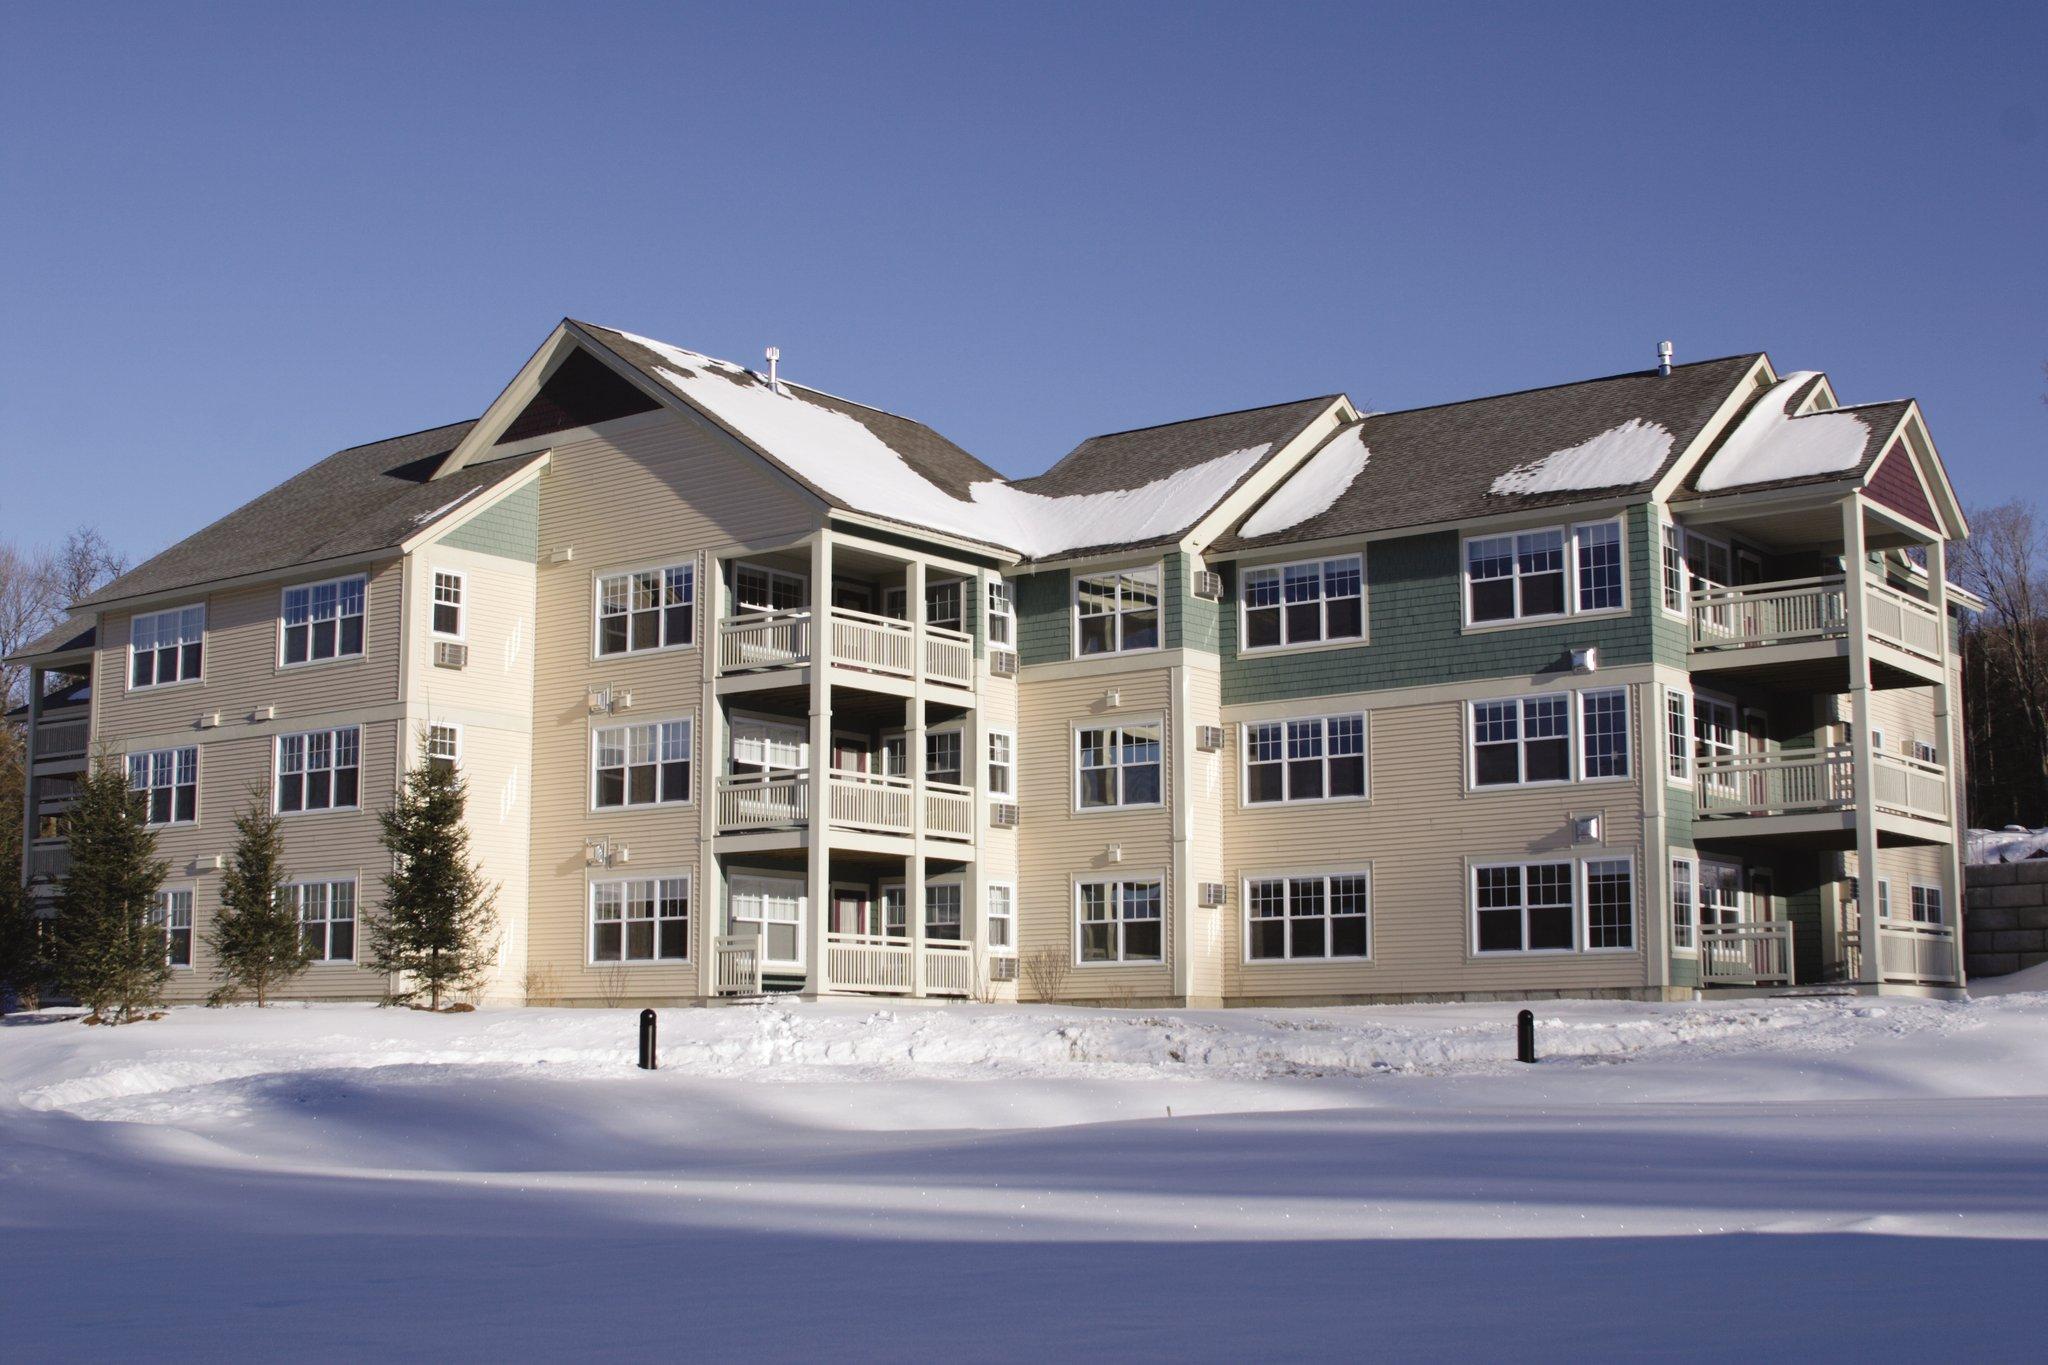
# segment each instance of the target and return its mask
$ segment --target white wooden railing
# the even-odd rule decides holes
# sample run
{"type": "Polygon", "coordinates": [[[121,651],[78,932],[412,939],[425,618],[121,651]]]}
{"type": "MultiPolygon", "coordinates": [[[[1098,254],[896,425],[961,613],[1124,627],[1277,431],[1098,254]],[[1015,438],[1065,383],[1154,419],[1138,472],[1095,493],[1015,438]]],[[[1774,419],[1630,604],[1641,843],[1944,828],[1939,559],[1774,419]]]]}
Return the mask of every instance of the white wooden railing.
{"type": "Polygon", "coordinates": [[[1876,755],[1873,767],[1874,796],[1878,807],[1944,823],[1950,818],[1949,785],[1945,769],[1939,765],[1892,754],[1876,755]]]}
{"type": "Polygon", "coordinates": [[[831,774],[830,820],[836,825],[893,833],[910,833],[914,787],[910,779],[835,770],[831,774]]]}
{"type": "Polygon", "coordinates": [[[762,993],[762,959],[759,948],[760,940],[750,935],[715,937],[713,948],[714,975],[713,990],[715,995],[758,995],[762,993]]]}
{"type": "Polygon", "coordinates": [[[926,795],[926,833],[933,836],[965,840],[973,837],[974,803],[972,790],[968,787],[928,781],[926,795]]]}
{"type": "Polygon", "coordinates": [[[1708,756],[1696,760],[1696,810],[1701,818],[1778,814],[1850,808],[1855,803],[1851,750],[1844,745],[1825,748],[1708,756]]]}
{"type": "Polygon", "coordinates": [[[728,775],[718,778],[718,828],[736,830],[783,827],[804,823],[810,815],[810,787],[808,775],[800,772],[760,775],[728,775]]]}
{"type": "Polygon", "coordinates": [[[811,612],[807,609],[780,611],[756,612],[726,617],[720,623],[720,644],[719,663],[721,671],[730,672],[808,664],[811,656],[811,612]]]}
{"type": "Polygon", "coordinates": [[[913,989],[913,968],[912,947],[906,939],[869,935],[834,933],[827,935],[827,979],[832,989],[882,993],[909,994],[913,989]]]}
{"type": "Polygon", "coordinates": [[[1725,925],[1702,925],[1699,929],[1699,959],[1703,985],[1789,985],[1792,981],[1792,925],[1788,920],[1725,925]]]}
{"type": "Polygon", "coordinates": [[[915,643],[912,629],[908,622],[889,617],[835,607],[831,612],[832,634],[832,659],[835,664],[855,669],[908,677],[915,665],[915,643]]]}
{"type": "Polygon", "coordinates": [[[82,757],[88,750],[90,738],[90,723],[87,718],[60,720],[46,720],[38,724],[35,734],[35,757],[39,760],[50,760],[82,757]]]}
{"type": "Polygon", "coordinates": [[[1920,983],[1947,984],[1956,981],[1956,944],[1954,927],[1944,924],[1886,922],[1879,929],[1882,977],[1886,980],[1907,980],[1920,983]]]}
{"type": "Polygon", "coordinates": [[[1695,650],[1727,648],[1782,643],[1839,635],[1847,631],[1845,581],[1839,576],[1730,587],[1702,588],[1691,593],[1691,644],[1695,650]]]}
{"type": "Polygon", "coordinates": [[[972,993],[973,981],[974,945],[964,942],[945,941],[931,942],[925,943],[925,988],[928,995],[968,995],[972,993]]]}
{"type": "Polygon", "coordinates": [[[964,687],[971,685],[973,678],[973,654],[972,637],[962,632],[928,626],[925,630],[925,668],[928,677],[964,687]]]}
{"type": "Polygon", "coordinates": [[[1941,657],[1942,627],[1940,616],[1931,605],[1882,583],[1870,583],[1866,592],[1866,628],[1872,637],[1930,660],[1937,660],[1941,657]]]}

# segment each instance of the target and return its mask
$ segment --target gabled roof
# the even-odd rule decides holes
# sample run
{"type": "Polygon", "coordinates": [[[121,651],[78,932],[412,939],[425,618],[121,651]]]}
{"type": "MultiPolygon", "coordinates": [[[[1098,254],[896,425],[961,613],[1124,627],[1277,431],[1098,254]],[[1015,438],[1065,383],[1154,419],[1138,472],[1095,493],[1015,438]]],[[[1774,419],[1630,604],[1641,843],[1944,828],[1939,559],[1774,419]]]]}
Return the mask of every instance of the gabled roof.
{"type": "Polygon", "coordinates": [[[1674,367],[1669,375],[1649,370],[1407,411],[1372,414],[1339,430],[1215,546],[1221,553],[1442,523],[1611,497],[1647,494],[1688,450],[1764,357],[1753,353],[1674,367]]]}
{"type": "Polygon", "coordinates": [[[1687,480],[1687,490],[1701,494],[1760,490],[1853,479],[1866,474],[1907,420],[1914,404],[1909,400],[1813,409],[1814,396],[1826,389],[1826,377],[1815,372],[1793,372],[1762,392],[1687,480]]]}
{"type": "Polygon", "coordinates": [[[440,518],[530,468],[541,457],[534,455],[481,464],[436,480],[431,475],[473,423],[462,422],[339,451],[122,575],[77,605],[99,605],[283,569],[341,559],[399,547],[440,518]]]}
{"type": "Polygon", "coordinates": [[[6,662],[46,656],[93,650],[96,641],[97,625],[96,617],[88,616],[83,618],[68,618],[55,624],[42,635],[24,645],[7,658],[6,662]]]}

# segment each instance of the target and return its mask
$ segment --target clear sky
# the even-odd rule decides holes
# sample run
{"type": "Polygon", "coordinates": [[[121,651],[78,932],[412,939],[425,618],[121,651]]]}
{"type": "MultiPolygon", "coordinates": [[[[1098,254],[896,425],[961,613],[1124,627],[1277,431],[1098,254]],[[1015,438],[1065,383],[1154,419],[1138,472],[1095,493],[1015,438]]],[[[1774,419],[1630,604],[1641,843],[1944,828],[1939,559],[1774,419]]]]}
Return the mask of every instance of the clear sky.
{"type": "Polygon", "coordinates": [[[1685,360],[1766,348],[1781,368],[1826,368],[1846,402],[1918,396],[1967,503],[2039,493],[2048,463],[2048,5],[1673,6],[1595,6],[775,5],[15,5],[0,39],[1,537],[44,541],[87,519],[140,558],[338,448],[478,414],[565,313],[752,363],[778,343],[788,377],[920,417],[1007,473],[1035,473],[1088,434],[1341,390],[1368,408],[1396,409],[1647,366],[1665,337],[1685,360]]]}

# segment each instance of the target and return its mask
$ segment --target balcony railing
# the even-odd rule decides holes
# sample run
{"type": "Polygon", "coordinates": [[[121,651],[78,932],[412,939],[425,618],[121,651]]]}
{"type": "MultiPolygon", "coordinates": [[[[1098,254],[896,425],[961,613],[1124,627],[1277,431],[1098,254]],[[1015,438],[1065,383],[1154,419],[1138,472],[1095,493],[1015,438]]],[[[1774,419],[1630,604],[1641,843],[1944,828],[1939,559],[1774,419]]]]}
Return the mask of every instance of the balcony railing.
{"type": "Polygon", "coordinates": [[[890,833],[910,834],[914,789],[911,779],[836,770],[831,773],[831,820],[834,825],[890,833]]]}
{"type": "Polygon", "coordinates": [[[1882,975],[1885,980],[1899,980],[1935,984],[1953,983],[1956,978],[1956,941],[1954,927],[1945,924],[1884,922],[1879,930],[1882,975]]]}
{"type": "Polygon", "coordinates": [[[965,786],[927,782],[925,827],[928,834],[955,839],[970,839],[973,832],[973,792],[965,786]]]}
{"type": "Polygon", "coordinates": [[[758,995],[762,993],[763,967],[758,938],[751,935],[717,936],[713,946],[714,979],[713,995],[758,995]]]}
{"type": "MultiPolygon", "coordinates": [[[[1696,805],[1700,818],[1777,815],[1854,809],[1855,793],[1853,750],[1846,746],[1701,757],[1696,764],[1696,805]]],[[[1947,775],[1941,766],[1885,754],[1873,758],[1873,790],[1877,808],[1945,823],[1950,819],[1947,775]]]]}
{"type": "MultiPolygon", "coordinates": [[[[805,823],[811,816],[810,781],[808,773],[783,773],[768,775],[729,775],[718,781],[718,828],[727,832],[794,827],[805,823]]],[[[829,776],[828,820],[835,827],[906,836],[913,834],[914,785],[910,779],[834,769],[829,776]]],[[[970,788],[929,782],[926,797],[926,833],[934,837],[965,840],[973,838],[974,797],[970,788]]]]}
{"type": "Polygon", "coordinates": [[[725,618],[720,623],[720,668],[724,673],[784,667],[808,663],[811,655],[811,614],[808,610],[750,612],[725,618]]]}
{"type": "Polygon", "coordinates": [[[49,843],[34,843],[29,846],[26,858],[26,870],[30,882],[62,880],[69,871],[70,857],[68,845],[62,842],[49,843]]]}
{"type": "Polygon", "coordinates": [[[807,821],[810,813],[810,785],[807,773],[762,775],[726,776],[719,777],[717,817],[720,829],[729,831],[791,827],[807,821]]]}
{"type": "Polygon", "coordinates": [[[971,685],[973,677],[973,656],[972,637],[962,632],[936,627],[925,627],[925,669],[928,677],[964,687],[971,685]]]}
{"type": "MultiPolygon", "coordinates": [[[[813,611],[803,610],[756,612],[724,618],[720,623],[719,664],[723,673],[739,673],[808,665],[813,661],[813,611]]],[[[833,608],[825,613],[830,662],[840,668],[895,678],[912,678],[919,654],[916,632],[907,621],[843,608],[833,608]]],[[[970,634],[929,625],[924,628],[923,653],[925,676],[932,680],[963,687],[971,686],[974,678],[973,640],[970,634]]]]}
{"type": "MultiPolygon", "coordinates": [[[[1691,594],[1690,639],[1694,651],[1715,651],[1843,637],[1848,631],[1846,580],[1836,576],[1697,590],[1691,594]]],[[[1881,583],[1870,583],[1865,592],[1865,627],[1872,638],[1932,661],[1940,658],[1942,628],[1938,612],[1930,605],[1881,583]]]]}
{"type": "Polygon", "coordinates": [[[1792,925],[1788,920],[1700,926],[1699,933],[1699,958],[1703,984],[1729,986],[1790,985],[1793,977],[1792,925]]]}
{"type": "Polygon", "coordinates": [[[35,756],[38,761],[72,759],[83,757],[88,751],[90,740],[90,721],[84,717],[60,720],[44,720],[37,725],[35,735],[35,756]]]}
{"type": "MultiPolygon", "coordinates": [[[[908,939],[873,935],[834,933],[826,935],[827,985],[830,990],[886,994],[911,994],[915,990],[913,974],[915,948],[908,939]]],[[[941,940],[924,943],[925,994],[963,996],[973,993],[975,946],[965,942],[941,940]]]]}

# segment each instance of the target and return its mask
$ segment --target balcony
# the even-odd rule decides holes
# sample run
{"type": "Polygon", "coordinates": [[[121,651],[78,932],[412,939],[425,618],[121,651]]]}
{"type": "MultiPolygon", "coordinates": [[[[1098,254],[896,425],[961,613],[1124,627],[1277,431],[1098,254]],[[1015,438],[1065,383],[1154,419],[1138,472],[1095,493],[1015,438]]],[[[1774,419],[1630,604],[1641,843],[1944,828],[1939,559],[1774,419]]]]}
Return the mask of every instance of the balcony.
{"type": "MultiPolygon", "coordinates": [[[[723,776],[718,781],[717,816],[720,834],[801,829],[812,818],[811,781],[809,773],[778,773],[765,775],[723,776]]],[[[828,776],[828,819],[835,830],[907,838],[913,835],[914,785],[909,778],[836,770],[828,776]]],[[[974,800],[971,788],[927,781],[923,830],[929,838],[970,842],[974,833],[974,800]]]]}
{"type": "MultiPolygon", "coordinates": [[[[1741,672],[1782,687],[1832,692],[1849,690],[1849,628],[1846,581],[1840,575],[1694,591],[1691,596],[1688,628],[1694,674],[1741,672]]],[[[1863,617],[1870,647],[1873,685],[1880,688],[1928,685],[1939,682],[1943,625],[1934,607],[1882,583],[1866,586],[1863,617]]]]}
{"type": "Polygon", "coordinates": [[[89,718],[81,716],[60,718],[45,718],[37,724],[35,732],[35,760],[38,764],[82,760],[88,753],[91,735],[89,718]]]}
{"type": "Polygon", "coordinates": [[[1699,929],[1699,958],[1703,985],[1734,987],[1787,986],[1793,983],[1792,924],[1788,921],[1762,921],[1736,924],[1702,925],[1699,929]]]}
{"type": "MultiPolygon", "coordinates": [[[[972,636],[933,625],[922,627],[923,646],[920,652],[916,629],[904,620],[843,608],[824,610],[830,666],[879,679],[910,681],[921,664],[927,681],[969,689],[975,676],[972,636]]],[[[719,666],[721,675],[760,674],[811,665],[814,656],[816,610],[802,609],[750,613],[722,618],[719,629],[719,666]]]]}
{"type": "MultiPolygon", "coordinates": [[[[1851,848],[1855,841],[1855,778],[1853,750],[1846,746],[1703,757],[1696,762],[1695,795],[1698,839],[1782,839],[1817,848],[1851,848]]],[[[1883,754],[1873,759],[1872,784],[1880,846],[1896,846],[1950,842],[1954,815],[1947,772],[1940,765],[1883,754]]]]}
{"type": "Polygon", "coordinates": [[[60,882],[68,872],[70,864],[69,845],[60,840],[33,842],[28,847],[25,859],[25,869],[30,884],[60,882]]]}

